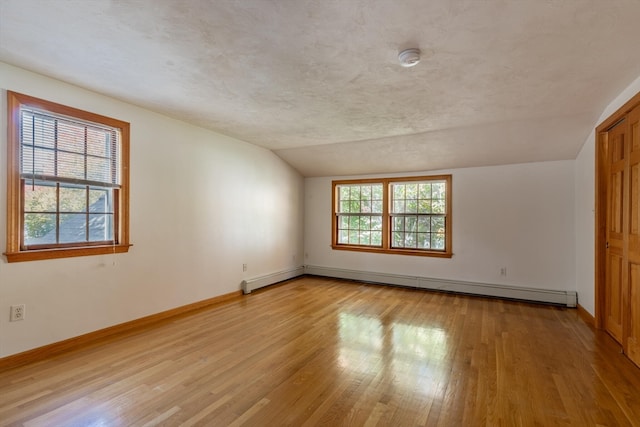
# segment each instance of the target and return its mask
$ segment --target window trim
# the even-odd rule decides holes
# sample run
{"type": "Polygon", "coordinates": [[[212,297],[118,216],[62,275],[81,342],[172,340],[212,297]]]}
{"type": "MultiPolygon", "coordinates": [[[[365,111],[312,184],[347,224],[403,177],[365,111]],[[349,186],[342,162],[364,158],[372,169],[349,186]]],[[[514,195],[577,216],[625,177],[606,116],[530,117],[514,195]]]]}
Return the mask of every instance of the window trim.
{"type": "Polygon", "coordinates": [[[386,178],[374,178],[347,180],[332,180],[332,204],[331,208],[332,236],[331,248],[335,250],[342,250],[377,253],[449,258],[453,257],[452,246],[452,174],[443,175],[417,176],[386,178]],[[392,248],[390,244],[391,228],[390,197],[389,190],[390,184],[398,182],[410,182],[413,181],[445,181],[446,191],[445,234],[445,251],[440,251],[424,249],[392,248]],[[373,184],[371,183],[383,184],[382,240],[382,247],[377,247],[343,244],[338,244],[338,217],[337,212],[338,194],[336,189],[339,185],[362,184],[373,184]]]}
{"type": "Polygon", "coordinates": [[[9,262],[18,262],[83,256],[122,253],[128,252],[130,246],[129,239],[129,166],[130,158],[129,151],[130,123],[97,114],[7,90],[7,205],[6,250],[4,254],[9,262]],[[20,169],[20,109],[23,105],[90,122],[100,123],[119,129],[121,133],[121,148],[120,155],[121,185],[119,192],[118,208],[117,215],[119,228],[115,230],[116,243],[107,245],[83,244],[75,244],[73,247],[21,250],[20,246],[23,224],[23,217],[21,209],[23,195],[21,186],[20,169]]]}

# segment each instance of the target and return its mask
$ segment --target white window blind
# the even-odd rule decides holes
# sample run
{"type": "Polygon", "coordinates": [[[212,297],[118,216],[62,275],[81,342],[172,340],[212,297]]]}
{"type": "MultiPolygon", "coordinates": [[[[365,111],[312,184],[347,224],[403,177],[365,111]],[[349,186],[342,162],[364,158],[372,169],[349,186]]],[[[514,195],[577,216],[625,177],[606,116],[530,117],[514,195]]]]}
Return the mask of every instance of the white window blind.
{"type": "Polygon", "coordinates": [[[21,177],[26,180],[39,180],[113,188],[119,187],[120,181],[118,167],[119,133],[117,129],[98,126],[62,116],[22,107],[20,137],[21,177]]]}

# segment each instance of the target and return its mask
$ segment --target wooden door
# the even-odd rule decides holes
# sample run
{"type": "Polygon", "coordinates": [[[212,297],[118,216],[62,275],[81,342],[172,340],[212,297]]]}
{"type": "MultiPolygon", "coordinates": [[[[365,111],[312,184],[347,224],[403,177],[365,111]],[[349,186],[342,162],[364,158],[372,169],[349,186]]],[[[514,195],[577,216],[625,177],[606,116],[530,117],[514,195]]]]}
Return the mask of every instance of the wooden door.
{"type": "Polygon", "coordinates": [[[628,283],[623,314],[626,319],[624,330],[624,340],[623,345],[630,359],[640,366],[640,106],[633,109],[627,116],[627,121],[629,152],[628,168],[629,172],[629,204],[628,211],[629,215],[628,224],[628,283]]]}
{"type": "Polygon", "coordinates": [[[640,92],[596,128],[596,261],[595,265],[596,281],[596,326],[605,330],[620,343],[625,354],[640,367],[640,92]]]}
{"type": "Polygon", "coordinates": [[[626,152],[625,148],[626,120],[619,123],[608,132],[607,159],[607,200],[606,236],[605,311],[605,328],[619,343],[623,344],[623,326],[624,322],[623,309],[623,299],[626,275],[625,262],[624,214],[625,198],[625,162],[626,152]]]}

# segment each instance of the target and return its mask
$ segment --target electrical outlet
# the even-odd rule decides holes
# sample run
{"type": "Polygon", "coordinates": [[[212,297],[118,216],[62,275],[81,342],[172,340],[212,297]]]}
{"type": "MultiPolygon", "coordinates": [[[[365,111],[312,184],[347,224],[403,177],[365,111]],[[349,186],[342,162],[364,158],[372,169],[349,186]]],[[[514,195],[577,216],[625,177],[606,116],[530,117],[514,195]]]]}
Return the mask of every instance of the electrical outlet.
{"type": "Polygon", "coordinates": [[[25,306],[24,304],[20,304],[18,305],[14,305],[10,307],[10,320],[11,322],[24,320],[25,318],[25,306]]]}
{"type": "Polygon", "coordinates": [[[504,267],[500,269],[500,275],[506,277],[507,275],[507,269],[508,268],[504,267]]]}
{"type": "Polygon", "coordinates": [[[247,270],[247,265],[245,262],[242,266],[242,267],[243,270],[241,271],[246,272],[247,270]]]}

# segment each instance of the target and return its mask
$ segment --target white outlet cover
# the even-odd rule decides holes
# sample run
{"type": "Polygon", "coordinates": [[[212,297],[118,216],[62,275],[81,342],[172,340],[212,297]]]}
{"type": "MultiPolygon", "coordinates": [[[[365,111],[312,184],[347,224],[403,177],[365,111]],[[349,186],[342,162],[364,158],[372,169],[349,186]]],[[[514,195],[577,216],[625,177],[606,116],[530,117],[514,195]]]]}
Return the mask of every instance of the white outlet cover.
{"type": "Polygon", "coordinates": [[[11,306],[10,313],[10,321],[17,321],[24,320],[25,316],[25,305],[23,304],[19,304],[21,305],[17,305],[11,306]]]}

